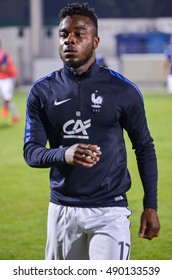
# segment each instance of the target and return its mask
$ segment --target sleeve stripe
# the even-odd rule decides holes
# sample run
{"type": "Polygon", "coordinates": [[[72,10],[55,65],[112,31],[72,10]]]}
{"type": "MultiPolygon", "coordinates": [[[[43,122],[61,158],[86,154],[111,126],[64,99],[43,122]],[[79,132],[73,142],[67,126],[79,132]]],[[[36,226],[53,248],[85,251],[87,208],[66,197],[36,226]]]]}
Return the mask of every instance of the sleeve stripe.
{"type": "Polygon", "coordinates": [[[141,99],[144,104],[142,93],[141,92],[136,85],[137,84],[135,84],[127,79],[127,78],[115,71],[111,70],[110,69],[110,73],[114,76],[118,78],[131,85],[135,88],[141,99]]]}

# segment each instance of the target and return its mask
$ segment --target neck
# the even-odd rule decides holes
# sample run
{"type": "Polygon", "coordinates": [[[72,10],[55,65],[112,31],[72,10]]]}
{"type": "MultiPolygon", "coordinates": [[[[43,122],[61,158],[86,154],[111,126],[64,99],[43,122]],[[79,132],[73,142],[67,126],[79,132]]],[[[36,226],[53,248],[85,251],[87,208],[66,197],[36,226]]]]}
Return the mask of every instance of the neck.
{"type": "Polygon", "coordinates": [[[87,72],[87,71],[93,63],[95,60],[95,56],[92,56],[90,60],[85,63],[85,64],[81,66],[76,69],[70,68],[79,75],[83,74],[83,73],[87,72]]]}

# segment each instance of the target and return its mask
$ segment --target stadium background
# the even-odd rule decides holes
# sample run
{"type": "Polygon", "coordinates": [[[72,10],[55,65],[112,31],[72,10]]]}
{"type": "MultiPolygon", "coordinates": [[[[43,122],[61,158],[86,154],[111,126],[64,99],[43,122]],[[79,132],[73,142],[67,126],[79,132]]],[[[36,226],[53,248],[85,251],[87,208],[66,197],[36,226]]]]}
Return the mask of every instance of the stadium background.
{"type": "MultiPolygon", "coordinates": [[[[95,8],[99,17],[99,33],[101,40],[97,52],[105,56],[107,61],[108,66],[122,73],[139,85],[143,85],[163,87],[165,84],[165,78],[163,74],[163,59],[164,61],[163,51],[168,41],[169,35],[172,29],[172,11],[169,7],[171,1],[167,0],[163,1],[148,0],[145,6],[145,1],[141,0],[126,1],[110,0],[106,1],[102,0],[91,0],[87,2],[95,8]]],[[[12,56],[19,69],[20,75],[18,79],[18,85],[29,84],[51,71],[61,66],[61,62],[58,56],[58,49],[57,32],[58,20],[57,16],[60,9],[66,4],[74,1],[40,0],[15,0],[0,0],[0,38],[2,39],[4,48],[7,49],[12,56]]]]}

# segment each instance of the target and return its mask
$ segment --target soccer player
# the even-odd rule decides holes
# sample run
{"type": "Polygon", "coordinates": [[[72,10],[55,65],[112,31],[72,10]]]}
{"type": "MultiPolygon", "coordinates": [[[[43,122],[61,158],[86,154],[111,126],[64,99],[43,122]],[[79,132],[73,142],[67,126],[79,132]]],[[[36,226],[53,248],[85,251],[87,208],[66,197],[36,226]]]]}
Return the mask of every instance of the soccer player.
{"type": "Polygon", "coordinates": [[[164,69],[165,75],[167,78],[167,91],[168,93],[172,93],[172,34],[170,37],[170,42],[166,49],[165,48],[165,52],[164,69]]]}
{"type": "Polygon", "coordinates": [[[139,236],[150,240],[158,236],[160,227],[157,211],[157,165],[154,145],[147,124],[142,96],[137,86],[115,71],[99,66],[96,62],[96,50],[99,44],[97,17],[93,9],[86,4],[72,3],[60,11],[59,38],[59,53],[65,67],[52,73],[33,84],[28,95],[27,104],[24,151],[24,158],[29,166],[40,168],[50,168],[50,198],[47,227],[47,241],[45,259],[51,259],[82,260],[86,259],[95,260],[118,260],[129,259],[131,242],[129,217],[131,213],[128,205],[126,193],[130,188],[131,181],[127,165],[126,149],[123,134],[123,129],[127,131],[136,154],[139,171],[144,190],[143,207],[139,236]],[[48,140],[50,146],[46,146],[48,140]]]}
{"type": "Polygon", "coordinates": [[[12,116],[11,123],[14,124],[20,121],[19,113],[18,112],[16,106],[12,100],[13,99],[14,85],[14,81],[18,74],[18,72],[11,58],[7,52],[1,48],[1,40],[0,43],[0,97],[2,98],[3,104],[1,115],[2,118],[6,118],[8,115],[9,111],[11,112],[12,116]]]}

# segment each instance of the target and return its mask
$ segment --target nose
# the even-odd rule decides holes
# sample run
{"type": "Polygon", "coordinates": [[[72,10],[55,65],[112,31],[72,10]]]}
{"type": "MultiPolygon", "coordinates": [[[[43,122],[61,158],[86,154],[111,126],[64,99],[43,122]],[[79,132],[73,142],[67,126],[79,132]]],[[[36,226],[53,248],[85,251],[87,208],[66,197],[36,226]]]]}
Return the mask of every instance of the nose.
{"type": "Polygon", "coordinates": [[[66,39],[65,43],[70,45],[71,44],[75,44],[76,41],[75,38],[74,34],[70,33],[69,33],[67,38],[66,39]]]}

